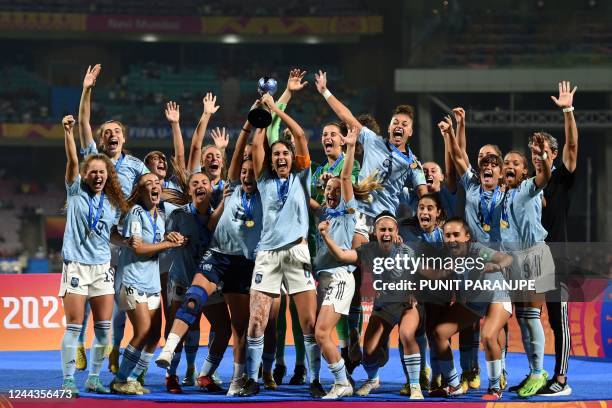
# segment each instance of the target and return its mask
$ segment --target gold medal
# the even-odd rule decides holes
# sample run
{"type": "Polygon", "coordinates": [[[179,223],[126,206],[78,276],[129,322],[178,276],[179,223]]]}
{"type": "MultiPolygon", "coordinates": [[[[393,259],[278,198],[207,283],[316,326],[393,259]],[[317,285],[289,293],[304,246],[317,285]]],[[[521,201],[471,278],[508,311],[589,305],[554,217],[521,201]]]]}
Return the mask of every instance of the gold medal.
{"type": "Polygon", "coordinates": [[[410,165],[410,166],[412,169],[416,169],[418,166],[417,162],[415,161],[413,161],[410,165]]]}
{"type": "Polygon", "coordinates": [[[509,225],[508,221],[502,220],[500,222],[501,227],[504,228],[508,228],[509,226],[509,225]]]}
{"type": "Polygon", "coordinates": [[[490,225],[485,223],[485,224],[482,225],[482,227],[485,232],[489,232],[491,230],[491,226],[490,225]]]}
{"type": "Polygon", "coordinates": [[[349,208],[346,209],[346,213],[349,214],[354,214],[355,212],[355,210],[354,209],[349,207],[349,208]]]}
{"type": "Polygon", "coordinates": [[[247,220],[245,223],[245,224],[247,228],[251,228],[254,227],[255,223],[253,220],[247,220]]]}

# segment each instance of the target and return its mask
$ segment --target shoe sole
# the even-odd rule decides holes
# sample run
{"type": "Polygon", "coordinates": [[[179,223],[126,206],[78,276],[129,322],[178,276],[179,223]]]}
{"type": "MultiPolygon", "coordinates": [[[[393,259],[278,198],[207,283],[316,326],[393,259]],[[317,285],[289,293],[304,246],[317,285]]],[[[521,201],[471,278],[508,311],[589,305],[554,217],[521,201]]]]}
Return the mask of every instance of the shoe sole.
{"type": "Polygon", "coordinates": [[[161,359],[157,359],[159,360],[155,360],[155,364],[160,368],[164,369],[168,369],[170,367],[171,363],[171,362],[161,359]]]}
{"type": "Polygon", "coordinates": [[[561,391],[557,393],[548,394],[542,393],[538,393],[534,395],[550,397],[555,397],[560,396],[558,397],[564,396],[568,396],[572,394],[572,389],[568,387],[568,389],[561,391]]]}

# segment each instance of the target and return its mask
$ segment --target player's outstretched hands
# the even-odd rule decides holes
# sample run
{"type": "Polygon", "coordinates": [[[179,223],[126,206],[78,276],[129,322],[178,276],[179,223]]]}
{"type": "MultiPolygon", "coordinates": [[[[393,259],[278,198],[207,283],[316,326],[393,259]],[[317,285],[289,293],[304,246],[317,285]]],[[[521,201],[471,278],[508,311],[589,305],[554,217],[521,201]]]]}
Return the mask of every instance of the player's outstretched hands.
{"type": "Polygon", "coordinates": [[[220,150],[224,150],[228,146],[229,142],[229,135],[226,131],[225,127],[221,128],[217,127],[217,128],[211,130],[211,136],[213,140],[215,146],[220,150]]]}
{"type": "Polygon", "coordinates": [[[99,74],[101,70],[101,64],[97,64],[93,66],[93,68],[89,66],[83,81],[83,88],[85,89],[89,89],[95,86],[96,81],[99,74]]]}
{"type": "Polygon", "coordinates": [[[560,108],[567,108],[573,106],[573,96],[577,89],[576,85],[570,92],[571,86],[569,81],[563,81],[559,83],[559,97],[551,96],[551,98],[556,105],[560,108]]]}
{"type": "Polygon", "coordinates": [[[348,146],[355,146],[357,142],[357,138],[359,132],[356,127],[350,127],[349,126],[346,137],[341,135],[341,140],[348,146]]]}
{"type": "Polygon", "coordinates": [[[301,71],[298,67],[290,71],[289,77],[287,83],[287,90],[292,93],[299,91],[305,87],[308,83],[308,81],[303,81],[304,77],[307,72],[305,71],[301,71]]]}
{"type": "Polygon", "coordinates": [[[217,112],[220,107],[220,106],[216,105],[216,101],[217,99],[215,95],[214,96],[211,92],[207,92],[203,99],[204,110],[204,114],[211,115],[212,115],[217,112]]]}
{"type": "Polygon", "coordinates": [[[315,74],[315,85],[319,93],[322,94],[327,90],[327,81],[326,72],[319,70],[319,72],[315,74]]]}
{"type": "Polygon", "coordinates": [[[166,104],[165,115],[167,120],[171,123],[178,123],[180,118],[180,106],[173,101],[171,101],[166,104]]]}

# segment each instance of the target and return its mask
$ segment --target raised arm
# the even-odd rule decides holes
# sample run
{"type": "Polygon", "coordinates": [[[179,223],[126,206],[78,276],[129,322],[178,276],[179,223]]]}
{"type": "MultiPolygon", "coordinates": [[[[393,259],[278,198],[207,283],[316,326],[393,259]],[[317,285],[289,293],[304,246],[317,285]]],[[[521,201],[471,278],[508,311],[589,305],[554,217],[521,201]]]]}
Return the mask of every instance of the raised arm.
{"type": "Polygon", "coordinates": [[[252,126],[248,120],[245,122],[236,142],[234,151],[230,165],[228,171],[228,178],[232,183],[240,179],[241,164],[242,166],[244,152],[248,137],[252,130],[252,126]]]}
{"type": "Polygon", "coordinates": [[[62,122],[65,138],[65,149],[67,160],[65,176],[66,184],[71,185],[77,177],[79,172],[79,167],[77,151],[73,133],[75,121],[72,115],[68,115],[63,118],[62,122]]]}
{"type": "Polygon", "coordinates": [[[323,221],[318,225],[319,232],[328,247],[330,252],[336,260],[345,264],[356,264],[358,260],[357,252],[353,249],[343,249],[335,243],[335,242],[331,237],[328,232],[330,224],[329,221],[323,221]]]}
{"type": "Polygon", "coordinates": [[[79,106],[79,124],[78,122],[81,148],[85,148],[93,142],[93,135],[90,122],[91,112],[91,96],[92,90],[95,85],[98,76],[101,70],[101,64],[96,64],[93,68],[89,66],[83,81],[83,88],[79,106]]]}
{"type": "Polygon", "coordinates": [[[450,155],[454,163],[456,169],[460,177],[468,171],[469,165],[465,160],[461,150],[455,137],[454,132],[452,125],[452,121],[450,117],[446,116],[444,120],[438,123],[438,126],[445,140],[445,143],[448,143],[450,150],[450,155]]]}
{"type": "Polygon", "coordinates": [[[290,71],[288,80],[287,85],[285,90],[281,96],[277,101],[277,103],[288,104],[294,92],[297,92],[304,88],[308,83],[308,81],[302,82],[304,77],[307,72],[297,68],[290,71]]]}
{"type": "Polygon", "coordinates": [[[450,138],[446,137],[442,131],[442,135],[444,140],[444,155],[445,159],[444,163],[444,167],[445,183],[447,188],[450,192],[455,193],[457,189],[457,184],[456,171],[454,163],[451,154],[450,138]]]}
{"type": "Polygon", "coordinates": [[[181,169],[185,169],[185,163],[184,144],[180,127],[179,123],[180,115],[180,106],[173,101],[171,101],[166,104],[165,115],[171,126],[172,131],[172,135],[174,150],[174,155],[177,162],[181,169]]]}
{"type": "Polygon", "coordinates": [[[363,126],[354,116],[351,111],[334,96],[330,92],[327,87],[327,80],[325,72],[319,71],[319,73],[315,75],[315,82],[317,90],[326,100],[328,104],[342,122],[343,121],[348,127],[356,127],[359,132],[363,126]]]}
{"type": "Polygon", "coordinates": [[[272,98],[269,94],[262,95],[261,101],[272,111],[277,114],[290,130],[295,139],[296,158],[299,156],[308,158],[306,167],[301,164],[296,163],[298,169],[302,170],[310,165],[308,146],[304,131],[300,125],[291,117],[276,106],[272,98]]]}
{"type": "Polygon", "coordinates": [[[565,143],[563,147],[562,158],[564,165],[571,174],[575,171],[577,163],[578,145],[578,132],[576,123],[573,112],[573,96],[577,89],[575,86],[570,92],[571,87],[569,81],[564,81],[559,83],[559,97],[550,96],[557,106],[568,111],[564,111],[565,133],[565,143]]]}
{"type": "Polygon", "coordinates": [[[533,153],[539,156],[540,166],[536,170],[535,183],[538,188],[544,188],[550,179],[551,177],[552,159],[553,158],[545,154],[544,146],[545,140],[542,134],[536,133],[533,137],[531,147],[533,153]]]}
{"type": "Polygon", "coordinates": [[[456,136],[458,144],[461,149],[463,156],[465,162],[470,166],[469,158],[467,153],[466,130],[466,114],[464,109],[460,107],[452,108],[457,124],[456,136]]]}
{"type": "Polygon", "coordinates": [[[264,145],[265,141],[265,129],[256,129],[252,142],[252,154],[253,166],[255,178],[257,180],[263,172],[266,157],[264,145]]]}
{"type": "Polygon", "coordinates": [[[194,132],[191,143],[188,164],[188,170],[192,171],[196,168],[201,166],[201,151],[205,133],[209,121],[211,117],[219,108],[216,104],[216,97],[212,93],[208,92],[203,99],[203,113],[194,132]]]}
{"type": "Polygon", "coordinates": [[[341,177],[341,195],[345,202],[349,201],[354,197],[353,188],[352,172],[354,163],[355,148],[357,140],[357,136],[358,132],[356,128],[352,127],[348,129],[347,136],[340,136],[346,146],[346,153],[345,153],[343,166],[340,177],[341,177]]]}

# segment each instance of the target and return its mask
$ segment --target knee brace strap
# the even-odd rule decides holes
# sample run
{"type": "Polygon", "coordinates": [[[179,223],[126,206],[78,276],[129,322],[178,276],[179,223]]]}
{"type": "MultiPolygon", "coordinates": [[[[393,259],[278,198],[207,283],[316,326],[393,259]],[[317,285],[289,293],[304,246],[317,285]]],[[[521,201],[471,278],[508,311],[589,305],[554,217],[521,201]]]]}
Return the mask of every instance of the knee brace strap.
{"type": "Polygon", "coordinates": [[[196,286],[191,286],[187,291],[183,303],[177,312],[175,317],[183,321],[190,326],[199,318],[202,309],[208,297],[207,292],[202,287],[196,286]],[[192,308],[190,303],[194,304],[192,308]]]}

